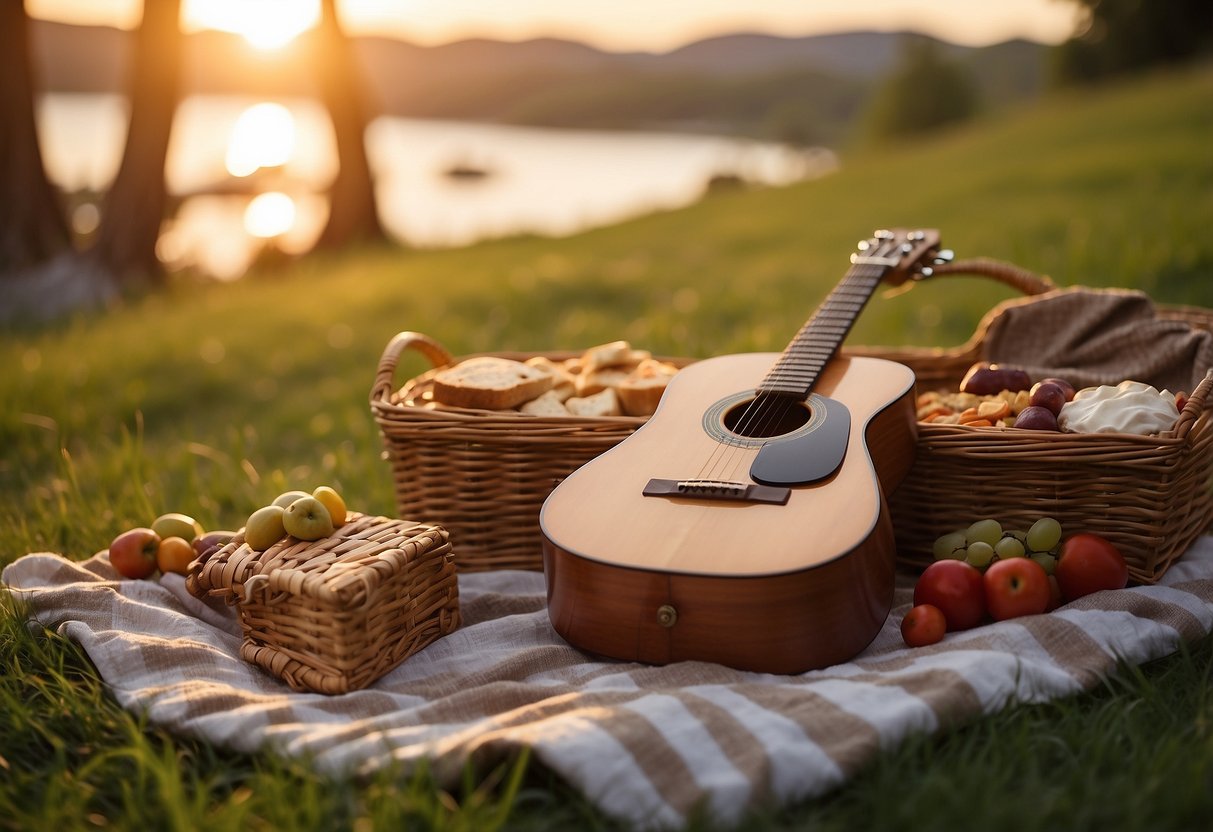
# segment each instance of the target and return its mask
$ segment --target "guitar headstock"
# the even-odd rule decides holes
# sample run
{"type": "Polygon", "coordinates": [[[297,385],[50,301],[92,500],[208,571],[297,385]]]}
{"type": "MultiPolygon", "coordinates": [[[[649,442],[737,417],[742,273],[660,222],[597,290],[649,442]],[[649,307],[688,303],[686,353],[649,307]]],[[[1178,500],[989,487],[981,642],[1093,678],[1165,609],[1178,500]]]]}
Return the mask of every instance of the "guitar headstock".
{"type": "Polygon", "coordinates": [[[892,285],[897,286],[911,279],[915,280],[931,276],[931,266],[950,262],[954,256],[952,251],[939,249],[940,237],[937,229],[883,229],[875,231],[871,237],[859,242],[856,252],[851,255],[851,264],[879,266],[888,269],[883,279],[892,285]]]}

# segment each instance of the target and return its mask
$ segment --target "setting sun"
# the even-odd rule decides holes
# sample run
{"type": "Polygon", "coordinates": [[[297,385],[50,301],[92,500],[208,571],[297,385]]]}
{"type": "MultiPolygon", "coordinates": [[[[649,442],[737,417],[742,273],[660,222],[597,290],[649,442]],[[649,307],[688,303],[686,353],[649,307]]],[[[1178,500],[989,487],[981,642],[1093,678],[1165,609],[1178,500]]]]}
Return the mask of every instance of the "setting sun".
{"type": "Polygon", "coordinates": [[[219,29],[240,34],[254,46],[264,49],[274,49],[284,46],[305,30],[315,25],[319,17],[319,0],[186,0],[184,14],[185,18],[198,27],[219,29]]]}

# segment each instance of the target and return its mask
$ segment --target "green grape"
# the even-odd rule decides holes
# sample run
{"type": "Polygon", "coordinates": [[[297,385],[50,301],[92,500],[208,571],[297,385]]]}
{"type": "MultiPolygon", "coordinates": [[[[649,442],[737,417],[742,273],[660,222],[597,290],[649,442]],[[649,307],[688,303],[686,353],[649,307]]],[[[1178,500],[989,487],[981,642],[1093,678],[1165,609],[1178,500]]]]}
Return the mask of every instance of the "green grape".
{"type": "Polygon", "coordinates": [[[1004,536],[994,547],[995,552],[999,558],[1008,558],[1023,557],[1026,553],[1025,548],[1022,542],[1013,536],[1004,536]]]}
{"type": "Polygon", "coordinates": [[[986,543],[992,548],[1002,536],[1002,526],[997,520],[988,519],[976,521],[966,529],[966,539],[969,544],[980,541],[986,543]]]}
{"type": "Polygon", "coordinates": [[[1049,576],[1054,574],[1057,561],[1056,557],[1048,553],[1036,553],[1031,556],[1031,559],[1037,562],[1045,571],[1049,576]]]}
{"type": "Polygon", "coordinates": [[[963,559],[967,541],[963,532],[953,532],[940,537],[933,543],[933,554],[935,560],[954,559],[963,559]]]}
{"type": "Polygon", "coordinates": [[[1026,542],[1029,550],[1033,552],[1048,552],[1054,549],[1061,540],[1062,530],[1060,523],[1053,518],[1045,517],[1036,521],[1028,531],[1026,542]]]}
{"type": "Polygon", "coordinates": [[[980,569],[986,568],[994,558],[995,551],[991,545],[983,541],[976,541],[968,545],[965,560],[971,565],[980,569]]]}
{"type": "Polygon", "coordinates": [[[1026,538],[1027,534],[1024,530],[1012,529],[1010,530],[1004,530],[1004,537],[1010,536],[1016,539],[1027,548],[1026,538]]]}

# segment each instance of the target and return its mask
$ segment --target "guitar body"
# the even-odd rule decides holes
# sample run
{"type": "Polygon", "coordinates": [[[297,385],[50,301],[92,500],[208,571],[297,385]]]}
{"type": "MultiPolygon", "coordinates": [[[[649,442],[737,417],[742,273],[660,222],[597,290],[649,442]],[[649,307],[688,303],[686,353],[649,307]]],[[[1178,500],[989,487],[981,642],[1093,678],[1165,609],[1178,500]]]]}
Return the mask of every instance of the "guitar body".
{"type": "Polygon", "coordinates": [[[789,674],[843,662],[860,652],[878,634],[892,604],[895,546],[885,498],[911,467],[915,442],[914,373],[900,364],[871,358],[831,358],[824,366],[793,428],[752,438],[731,429],[778,354],[746,354],[709,359],[686,367],[673,379],[653,417],[633,435],[568,476],[549,496],[540,515],[549,613],[554,629],[572,645],[608,657],[657,664],[686,660],[713,661],[743,670],[789,674]],[[766,501],[756,490],[740,499],[722,499],[702,482],[765,488],[775,496],[766,501]]]}

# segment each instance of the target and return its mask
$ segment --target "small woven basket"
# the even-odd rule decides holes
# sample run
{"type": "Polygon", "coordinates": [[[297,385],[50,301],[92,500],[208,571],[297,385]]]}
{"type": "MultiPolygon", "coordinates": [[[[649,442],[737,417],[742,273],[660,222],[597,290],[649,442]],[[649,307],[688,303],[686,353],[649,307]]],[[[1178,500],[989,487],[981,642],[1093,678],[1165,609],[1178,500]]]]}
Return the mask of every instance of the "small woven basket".
{"type": "MultiPolygon", "coordinates": [[[[1213,402],[1213,373],[1194,389],[1173,430],[1152,437],[1127,434],[1074,434],[919,423],[915,463],[890,501],[901,564],[918,569],[930,563],[934,539],[984,518],[998,519],[1005,527],[1025,528],[1043,515],[1058,519],[1066,534],[1089,531],[1111,540],[1126,557],[1132,580],[1152,584],[1213,521],[1213,402]]],[[[955,390],[971,364],[983,360],[984,325],[963,345],[952,349],[855,347],[845,350],[850,354],[880,356],[906,365],[915,371],[918,391],[955,390]]],[[[972,274],[994,278],[1032,297],[1054,289],[1050,281],[998,261],[970,260],[939,268],[936,274],[972,274]]],[[[1158,306],[1158,316],[1183,321],[1199,329],[1213,330],[1213,311],[1194,307],[1158,306]]]]}
{"type": "MultiPolygon", "coordinates": [[[[426,400],[436,372],[459,361],[434,339],[416,332],[401,332],[389,341],[380,360],[369,403],[381,432],[394,483],[399,516],[428,516],[449,529],[457,545],[456,560],[460,571],[503,569],[542,570],[539,513],[545,498],[565,476],[630,435],[646,421],[646,417],[545,417],[507,411],[436,407],[426,400]],[[398,390],[394,379],[398,363],[407,349],[421,353],[434,368],[408,381],[398,390]]],[[[490,355],[521,361],[540,355],[557,362],[580,356],[581,352],[497,352],[490,355]]],[[[662,358],[681,367],[688,359],[662,358]]]]}
{"type": "Polygon", "coordinates": [[[295,690],[337,695],[367,686],[430,643],[454,630],[460,622],[456,573],[447,532],[439,526],[351,513],[348,521],[329,538],[304,542],[288,536],[261,553],[248,547],[241,533],[219,550],[194,562],[185,584],[195,597],[218,596],[238,608],[244,638],[239,655],[287,682],[295,690]]]}

